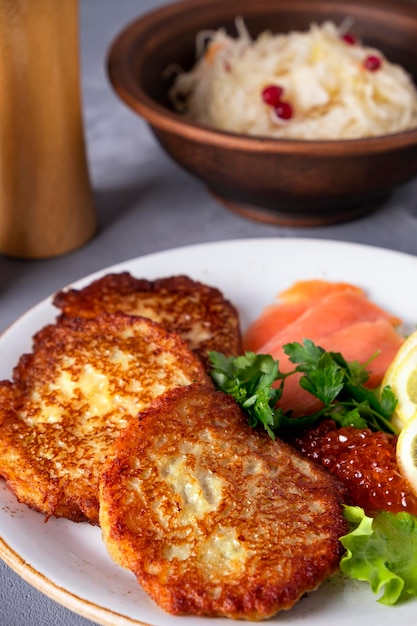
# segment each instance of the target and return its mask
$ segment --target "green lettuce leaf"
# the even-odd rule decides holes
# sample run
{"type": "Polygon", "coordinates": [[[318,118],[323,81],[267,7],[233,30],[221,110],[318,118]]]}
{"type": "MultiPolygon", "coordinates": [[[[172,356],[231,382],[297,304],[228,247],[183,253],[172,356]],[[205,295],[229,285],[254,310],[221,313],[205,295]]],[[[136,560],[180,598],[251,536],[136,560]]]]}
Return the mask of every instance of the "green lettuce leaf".
{"type": "Polygon", "coordinates": [[[391,606],[412,596],[417,596],[417,517],[406,512],[392,513],[383,511],[372,518],[367,516],[362,508],[355,506],[345,506],[344,514],[351,527],[351,531],[339,540],[346,549],[346,554],[342,558],[340,564],[341,571],[352,578],[369,582],[374,593],[383,592],[378,601],[383,604],[391,606]]]}

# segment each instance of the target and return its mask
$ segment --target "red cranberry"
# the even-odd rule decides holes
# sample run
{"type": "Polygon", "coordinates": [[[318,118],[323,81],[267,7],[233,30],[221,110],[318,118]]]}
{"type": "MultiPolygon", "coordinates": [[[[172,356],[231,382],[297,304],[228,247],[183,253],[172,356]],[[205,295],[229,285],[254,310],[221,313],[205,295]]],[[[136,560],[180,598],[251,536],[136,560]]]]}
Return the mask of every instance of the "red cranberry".
{"type": "Polygon", "coordinates": [[[370,71],[376,71],[380,68],[382,64],[381,59],[377,56],[373,55],[369,55],[369,56],[365,58],[363,64],[365,68],[366,69],[370,71]]]}
{"type": "Polygon", "coordinates": [[[356,44],[357,42],[357,41],[356,37],[352,34],[348,32],[343,35],[342,36],[342,40],[346,42],[347,44],[352,45],[356,44]]]}
{"type": "Polygon", "coordinates": [[[275,108],[274,106],[275,114],[280,118],[286,120],[291,119],[293,115],[293,109],[290,103],[283,101],[281,101],[275,108]]]}
{"type": "Polygon", "coordinates": [[[264,102],[270,106],[274,107],[279,105],[281,101],[281,98],[283,94],[283,88],[277,85],[269,85],[263,89],[262,94],[262,98],[264,102]]]}

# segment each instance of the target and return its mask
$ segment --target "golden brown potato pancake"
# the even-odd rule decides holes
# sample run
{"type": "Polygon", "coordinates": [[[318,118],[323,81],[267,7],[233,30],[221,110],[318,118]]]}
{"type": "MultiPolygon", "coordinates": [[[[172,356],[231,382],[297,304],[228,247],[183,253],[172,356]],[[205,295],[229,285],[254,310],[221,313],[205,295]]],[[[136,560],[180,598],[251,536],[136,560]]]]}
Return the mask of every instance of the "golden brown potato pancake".
{"type": "Polygon", "coordinates": [[[134,420],[114,443],[100,482],[100,522],[104,541],[112,558],[135,574],[140,584],[163,609],[172,614],[189,614],[258,620],[270,617],[282,609],[290,609],[304,593],[314,589],[337,569],[342,549],[338,539],[347,528],[341,511],[343,489],[333,478],[282,441],[269,439],[263,432],[254,431],[233,399],[209,386],[196,384],[162,395],[134,420]]]}
{"type": "Polygon", "coordinates": [[[202,364],[180,337],[169,333],[148,319],[117,313],[105,314],[92,319],[66,319],[47,326],[35,335],[32,352],[21,357],[13,373],[13,380],[0,382],[0,473],[20,501],[48,516],[65,517],[75,521],[87,520],[98,524],[98,483],[100,471],[112,442],[138,412],[148,406],[155,397],[169,389],[197,381],[210,382],[202,364]]]}
{"type": "Polygon", "coordinates": [[[60,291],[55,296],[53,302],[65,316],[93,317],[104,310],[109,312],[120,311],[130,314],[147,317],[160,324],[169,331],[178,333],[186,340],[190,348],[198,354],[209,369],[208,352],[212,350],[235,356],[242,352],[240,327],[237,310],[222,294],[219,290],[181,275],[153,280],[137,279],[127,272],[116,274],[108,274],[80,290],[72,289],[60,291]]]}

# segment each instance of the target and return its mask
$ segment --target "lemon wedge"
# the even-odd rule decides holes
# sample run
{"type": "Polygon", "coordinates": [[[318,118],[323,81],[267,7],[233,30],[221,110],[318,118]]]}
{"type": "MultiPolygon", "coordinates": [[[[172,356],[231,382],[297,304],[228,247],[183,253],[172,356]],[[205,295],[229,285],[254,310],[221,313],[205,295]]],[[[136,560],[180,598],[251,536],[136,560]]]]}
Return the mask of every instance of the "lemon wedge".
{"type": "Polygon", "coordinates": [[[417,330],[407,337],[386,372],[382,381],[381,388],[387,385],[390,386],[398,401],[395,411],[392,417],[392,422],[395,427],[401,430],[410,419],[415,416],[417,409],[417,330]]]}
{"type": "Polygon", "coordinates": [[[398,467],[402,475],[409,485],[414,494],[417,495],[417,410],[411,419],[410,418],[404,426],[400,433],[397,441],[396,454],[398,467]]]}

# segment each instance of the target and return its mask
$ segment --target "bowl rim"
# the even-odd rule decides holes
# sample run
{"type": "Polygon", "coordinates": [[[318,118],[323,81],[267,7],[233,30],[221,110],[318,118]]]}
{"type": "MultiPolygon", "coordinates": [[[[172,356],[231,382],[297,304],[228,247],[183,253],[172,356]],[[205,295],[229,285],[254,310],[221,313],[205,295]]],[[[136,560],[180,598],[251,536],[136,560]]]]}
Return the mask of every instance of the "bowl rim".
{"type": "MultiPolygon", "coordinates": [[[[164,4],[141,15],[126,24],[112,41],[107,52],[106,65],[108,77],[115,92],[124,103],[143,118],[152,128],[177,135],[185,139],[199,143],[208,144],[219,148],[257,153],[307,154],[311,156],[328,156],[344,154],[348,156],[373,154],[406,148],[417,144],[417,127],[396,133],[372,137],[353,139],[317,140],[291,139],[252,135],[244,135],[214,128],[185,119],[181,114],[164,107],[148,96],[138,83],[134,79],[130,70],[130,64],[136,39],[142,36],[162,18],[172,17],[182,10],[194,9],[200,5],[215,4],[225,0],[176,0],[168,4],[164,4]]],[[[417,18],[417,6],[414,0],[396,0],[395,10],[401,7],[417,18]]],[[[333,6],[339,0],[322,0],[317,4],[333,6]]],[[[388,4],[387,0],[374,0],[375,6],[380,8],[388,4]]],[[[301,0],[300,4],[307,6],[312,3],[301,0]]],[[[362,1],[355,0],[359,7],[364,5],[362,1]]],[[[292,5],[293,0],[286,4],[292,5]]]]}

